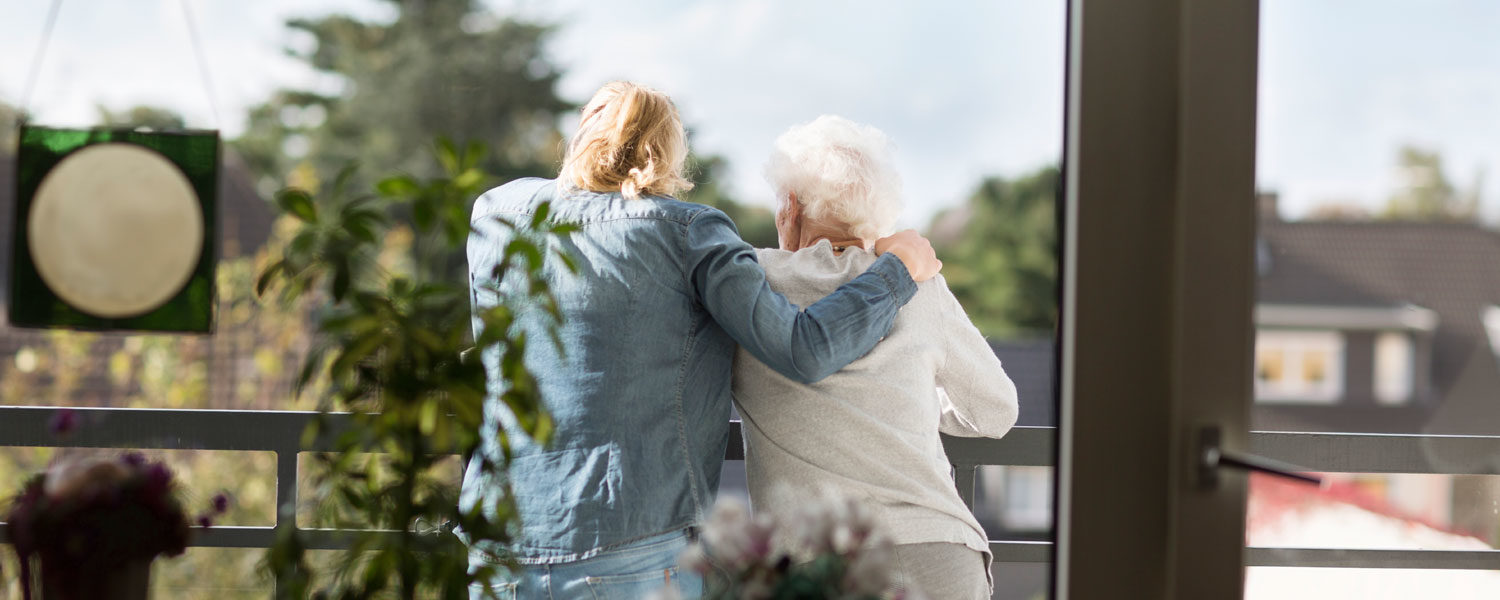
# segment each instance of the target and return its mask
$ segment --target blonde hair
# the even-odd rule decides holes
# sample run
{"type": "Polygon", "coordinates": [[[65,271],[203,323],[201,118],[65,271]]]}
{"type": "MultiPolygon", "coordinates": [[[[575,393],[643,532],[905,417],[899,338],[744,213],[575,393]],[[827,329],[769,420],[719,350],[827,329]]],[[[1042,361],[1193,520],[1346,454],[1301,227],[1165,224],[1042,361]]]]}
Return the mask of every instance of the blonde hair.
{"type": "Polygon", "coordinates": [[[902,208],[901,181],[896,169],[893,144],[883,132],[871,126],[858,124],[838,116],[824,115],[809,123],[794,126],[777,138],[765,169],[766,178],[783,202],[794,192],[805,217],[812,220],[847,226],[851,234],[867,241],[891,234],[902,208]]]}
{"type": "Polygon", "coordinates": [[[633,82],[617,81],[604,85],[584,107],[578,130],[569,143],[558,179],[559,185],[597,192],[619,192],[627,198],[636,198],[643,194],[669,196],[691,189],[694,185],[683,175],[687,154],[686,135],[677,110],[670,98],[660,91],[633,82]]]}

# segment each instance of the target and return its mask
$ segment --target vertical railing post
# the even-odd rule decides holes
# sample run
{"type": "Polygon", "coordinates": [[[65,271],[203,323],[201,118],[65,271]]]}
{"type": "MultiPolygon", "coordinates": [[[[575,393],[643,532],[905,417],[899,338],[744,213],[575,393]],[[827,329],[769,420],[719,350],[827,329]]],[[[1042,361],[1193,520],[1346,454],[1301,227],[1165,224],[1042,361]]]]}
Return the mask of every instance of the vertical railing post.
{"type": "MultiPolygon", "coordinates": [[[[277,469],[276,488],[276,510],[275,539],[280,539],[289,532],[295,532],[297,524],[298,482],[298,469],[299,445],[294,436],[290,442],[281,443],[276,452],[277,469]]],[[[275,589],[275,597],[279,599],[290,597],[278,573],[272,572],[275,589]]]]}
{"type": "Polygon", "coordinates": [[[968,464],[953,465],[955,484],[958,492],[966,507],[973,513],[975,506],[975,494],[977,465],[968,464]]]}

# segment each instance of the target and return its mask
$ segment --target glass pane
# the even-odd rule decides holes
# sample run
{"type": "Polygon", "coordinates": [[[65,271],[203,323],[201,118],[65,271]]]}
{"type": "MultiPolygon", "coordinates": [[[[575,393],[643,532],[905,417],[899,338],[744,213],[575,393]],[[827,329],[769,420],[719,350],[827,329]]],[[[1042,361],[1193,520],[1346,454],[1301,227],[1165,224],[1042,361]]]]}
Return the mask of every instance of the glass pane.
{"type": "MultiPolygon", "coordinates": [[[[696,189],[683,199],[714,205],[731,215],[747,242],[775,247],[775,193],[761,174],[776,136],[791,126],[831,113],[879,128],[892,137],[904,206],[896,225],[928,234],[945,264],[945,282],[986,341],[977,352],[996,354],[1018,389],[1021,426],[1056,426],[1054,336],[1058,315],[1057,211],[1063,139],[1064,1],[910,3],[887,0],[850,10],[849,6],[781,0],[765,2],[623,4],[518,0],[394,3],[375,0],[315,0],[301,3],[195,3],[191,17],[202,31],[209,71],[216,74],[205,91],[190,47],[169,36],[131,36],[181,19],[173,4],[140,11],[105,5],[61,16],[28,108],[35,124],[78,127],[219,128],[221,136],[215,329],[211,335],[179,336],[32,330],[0,325],[0,402],[15,405],[190,409],[304,410],[316,407],[316,395],[294,396],[293,385],[311,340],[311,307],[286,308],[254,297],[255,275],[274,258],[267,249],[288,241],[288,222],[275,219],[270,195],[283,184],[318,187],[351,161],[363,165],[357,186],[391,173],[431,176],[438,166],[421,151],[438,135],[487,142],[491,151],[481,166],[501,179],[555,175],[562,141],[577,125],[576,109],[605,81],[628,77],[660,88],[675,97],[690,133],[696,189]],[[369,45],[398,30],[409,37],[395,48],[369,45]]],[[[992,539],[1051,540],[1052,469],[986,467],[977,479],[975,511],[992,539]]],[[[15,182],[12,123],[22,70],[0,71],[0,206],[10,206],[15,182]]],[[[997,565],[997,597],[1031,599],[1045,593],[1047,564],[997,565]]],[[[274,463],[255,466],[252,477],[231,458],[213,469],[241,485],[274,484],[274,463]]],[[[720,493],[747,495],[744,463],[733,463],[722,474],[720,493]]],[[[10,16],[15,23],[42,24],[46,7],[26,5],[10,16]]],[[[414,250],[411,236],[391,235],[386,247],[398,256],[414,250]]],[[[307,484],[299,508],[311,523],[325,506],[315,506],[307,484]]],[[[266,499],[246,523],[270,524],[271,507],[266,499]]],[[[0,281],[9,282],[10,261],[0,260],[0,281]]],[[[18,34],[17,43],[29,49],[37,39],[18,34]]],[[[220,485],[207,473],[194,487],[220,485]]]]}
{"type": "Polygon", "coordinates": [[[258,569],[266,551],[260,549],[222,548],[189,548],[185,554],[175,558],[155,561],[151,581],[152,597],[191,600],[258,600],[269,597],[275,585],[258,569]]]}
{"type": "MultiPolygon", "coordinates": [[[[1500,125],[1492,110],[1500,98],[1500,57],[1491,44],[1500,13],[1492,3],[1470,0],[1436,3],[1262,0],[1258,166],[1259,208],[1255,430],[1479,436],[1500,435],[1500,330],[1494,307],[1500,306],[1499,197],[1485,177],[1500,166],[1500,125]]],[[[1423,456],[1438,474],[1325,473],[1321,489],[1257,475],[1250,479],[1246,541],[1250,546],[1424,550],[1488,550],[1500,546],[1500,488],[1494,476],[1442,474],[1473,469],[1444,450],[1450,442],[1423,442],[1423,456]]],[[[1482,597],[1494,594],[1500,572],[1256,567],[1249,570],[1246,598],[1324,598],[1482,597]]],[[[1394,439],[1371,438],[1386,445],[1363,446],[1367,461],[1399,457],[1394,439]]]]}
{"type": "MultiPolygon", "coordinates": [[[[139,450],[150,461],[163,461],[172,470],[181,491],[184,507],[191,517],[207,511],[214,495],[222,491],[230,497],[229,511],[213,520],[216,524],[234,526],[271,526],[275,524],[275,454],[270,452],[215,451],[192,450],[139,450]]],[[[56,461],[77,459],[95,456],[116,457],[125,450],[69,449],[0,447],[0,497],[7,500],[17,494],[30,476],[43,470],[56,461]]]]}

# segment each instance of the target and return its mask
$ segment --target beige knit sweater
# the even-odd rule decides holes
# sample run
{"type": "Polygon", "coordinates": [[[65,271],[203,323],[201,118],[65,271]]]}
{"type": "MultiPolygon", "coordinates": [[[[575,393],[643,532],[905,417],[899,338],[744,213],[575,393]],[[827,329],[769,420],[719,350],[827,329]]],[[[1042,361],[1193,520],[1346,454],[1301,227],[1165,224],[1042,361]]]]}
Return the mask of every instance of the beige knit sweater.
{"type": "MultiPolygon", "coordinates": [[[[940,277],[919,284],[916,296],[902,309],[890,332],[871,352],[823,381],[807,386],[781,376],[741,348],[734,361],[733,395],[744,424],[749,491],[753,510],[782,513],[825,491],[864,498],[897,544],[942,542],[962,544],[989,555],[987,536],[958,496],[938,433],[971,437],[1001,437],[1014,425],[1018,411],[1016,389],[989,346],[940,277]]],[[[826,240],[794,253],[769,248],[758,251],[771,287],[799,306],[808,306],[864,271],[876,257],[858,248],[837,255],[826,240]]]]}

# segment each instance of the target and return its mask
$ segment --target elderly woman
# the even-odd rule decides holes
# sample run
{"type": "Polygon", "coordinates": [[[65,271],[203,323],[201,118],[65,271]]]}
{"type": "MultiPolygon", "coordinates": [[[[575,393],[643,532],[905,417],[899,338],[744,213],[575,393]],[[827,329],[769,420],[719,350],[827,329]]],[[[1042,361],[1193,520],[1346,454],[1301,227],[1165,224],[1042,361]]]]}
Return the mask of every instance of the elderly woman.
{"type": "MultiPolygon", "coordinates": [[[[797,381],[783,376],[745,348],[735,357],[733,394],[744,423],[749,488],[753,509],[778,514],[813,496],[829,493],[866,499],[894,541],[899,585],[919,589],[935,600],[983,599],[991,596],[988,537],[957,494],[939,435],[1001,437],[1014,425],[1018,410],[1016,389],[980,332],[974,327],[941,277],[919,284],[917,294],[900,313],[888,335],[871,352],[820,382],[797,381]]],[[[766,172],[780,199],[777,222],[781,249],[763,249],[758,252],[772,288],[799,305],[815,305],[874,263],[873,242],[892,228],[901,207],[900,188],[887,138],[878,130],[831,115],[788,130],[777,140],[766,172]]]]}
{"type": "MultiPolygon", "coordinates": [[[[663,93],[635,84],[617,81],[603,87],[585,107],[557,179],[520,179],[491,190],[475,201],[468,250],[474,309],[479,312],[499,303],[494,286],[504,290],[522,282],[493,279],[513,232],[496,219],[531,220],[543,203],[550,203],[549,219],[576,224],[579,230],[562,243],[578,263],[577,274],[549,263],[544,274],[562,312],[561,348],[545,342],[527,345],[524,357],[556,425],[550,446],[540,446],[519,433],[500,396],[504,380],[496,352],[481,356],[492,382],[482,456],[504,465],[521,523],[510,544],[471,544],[471,566],[517,562],[494,590],[472,589],[474,598],[640,598],[671,584],[686,598],[700,597],[702,581],[676,570],[676,558],[715,495],[728,438],[731,367],[736,344],[793,382],[815,383],[867,352],[890,328],[899,310],[941,266],[925,239],[910,231],[875,241],[864,271],[802,311],[768,286],[753,249],[740,239],[731,221],[720,210],[676,200],[672,196],[692,186],[683,175],[687,139],[675,106],[663,93]],[[507,461],[500,446],[501,428],[507,433],[512,455],[507,461]]],[[[461,502],[494,515],[504,507],[503,484],[480,470],[477,456],[464,477],[461,502]]],[[[523,315],[517,321],[536,340],[548,339],[535,320],[523,315]]]]}

